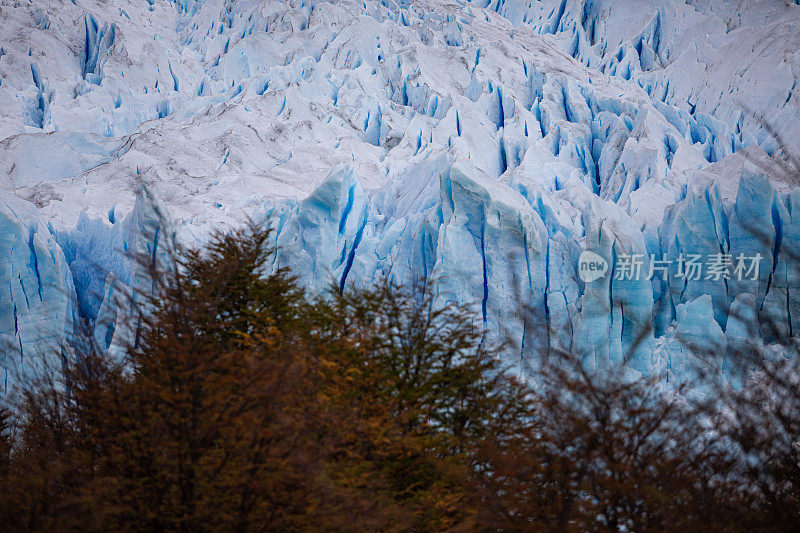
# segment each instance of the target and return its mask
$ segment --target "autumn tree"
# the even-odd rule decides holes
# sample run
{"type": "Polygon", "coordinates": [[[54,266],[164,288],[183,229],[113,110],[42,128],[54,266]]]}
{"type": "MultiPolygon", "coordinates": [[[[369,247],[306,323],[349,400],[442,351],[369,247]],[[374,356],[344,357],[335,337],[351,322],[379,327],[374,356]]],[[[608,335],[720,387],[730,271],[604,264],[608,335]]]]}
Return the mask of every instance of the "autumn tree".
{"type": "Polygon", "coordinates": [[[373,530],[439,530],[468,526],[475,512],[468,481],[476,443],[505,433],[526,409],[525,389],[500,371],[493,353],[481,344],[481,332],[460,308],[434,308],[430,299],[393,285],[308,300],[285,269],[272,270],[274,250],[269,247],[269,231],[254,224],[214,237],[204,249],[176,251],[166,269],[150,263],[155,292],[134,298],[149,312],[135,314],[137,336],[118,361],[96,348],[88,331],[69,347],[66,368],[53,370],[21,391],[16,402],[18,437],[12,441],[10,491],[2,495],[7,523],[24,530],[255,530],[344,529],[353,524],[373,530]]]}
{"type": "MultiPolygon", "coordinates": [[[[666,390],[659,376],[641,376],[622,367],[590,372],[574,354],[545,351],[527,382],[513,377],[500,363],[504,346],[487,346],[481,322],[466,308],[437,304],[431,285],[401,286],[388,282],[369,288],[340,291],[337,285],[319,298],[306,296],[288,270],[277,268],[268,228],[251,223],[239,229],[214,235],[205,247],[168,253],[168,264],[155,264],[152,256],[142,259],[153,281],[153,292],[133,296],[128,304],[141,306],[125,329],[137,333],[118,359],[96,347],[90,331],[78,331],[70,345],[62,348],[64,367],[44,372],[17,393],[6,416],[0,416],[0,520],[8,530],[155,531],[285,531],[308,530],[435,531],[457,530],[614,531],[738,530],[789,523],[796,506],[793,411],[773,410],[756,387],[721,399],[721,405],[735,409],[760,402],[761,410],[736,412],[723,426],[716,414],[688,402],[682,390],[666,390]],[[756,413],[748,425],[744,413],[756,413]],[[748,489],[753,480],[764,488],[748,489]]],[[[783,373],[786,391],[797,390],[791,375],[783,373]]]]}

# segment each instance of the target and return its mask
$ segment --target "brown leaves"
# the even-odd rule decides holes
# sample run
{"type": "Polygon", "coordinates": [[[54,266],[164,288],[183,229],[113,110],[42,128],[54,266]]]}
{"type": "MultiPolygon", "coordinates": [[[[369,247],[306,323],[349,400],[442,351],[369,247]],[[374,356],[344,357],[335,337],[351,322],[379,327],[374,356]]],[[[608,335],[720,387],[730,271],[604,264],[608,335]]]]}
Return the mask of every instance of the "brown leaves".
{"type": "Polygon", "coordinates": [[[176,262],[182,268],[158,274],[156,297],[145,299],[150,313],[133,314],[142,321],[137,344],[128,348],[125,360],[116,362],[95,350],[89,336],[75,340],[76,359],[61,372],[45,374],[17,397],[15,417],[0,416],[0,518],[9,530],[272,531],[329,530],[404,531],[491,530],[655,530],[738,529],[750,524],[754,507],[730,473],[733,457],[705,430],[695,412],[660,389],[656,380],[589,373],[568,354],[544,354],[531,388],[506,374],[498,365],[498,352],[484,345],[483,334],[463,308],[435,308],[427,286],[404,288],[390,284],[309,301],[286,271],[267,273],[269,232],[251,224],[241,230],[217,236],[205,250],[184,252],[176,262]]]}

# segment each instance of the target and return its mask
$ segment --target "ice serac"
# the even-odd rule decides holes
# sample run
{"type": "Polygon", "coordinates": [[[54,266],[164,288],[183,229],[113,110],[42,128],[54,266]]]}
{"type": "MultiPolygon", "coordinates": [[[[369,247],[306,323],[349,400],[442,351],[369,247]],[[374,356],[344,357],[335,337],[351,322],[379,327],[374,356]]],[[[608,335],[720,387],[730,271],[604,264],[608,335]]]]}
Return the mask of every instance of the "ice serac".
{"type": "Polygon", "coordinates": [[[67,263],[57,242],[32,205],[17,198],[14,194],[0,191],[0,339],[2,355],[0,373],[0,390],[6,395],[18,381],[28,379],[44,370],[60,370],[62,352],[72,331],[74,291],[67,263]]]}
{"type": "Polygon", "coordinates": [[[744,168],[734,206],[730,228],[732,257],[746,256],[762,258],[758,272],[743,276],[742,280],[734,279],[732,285],[732,295],[751,294],[756,298],[755,302],[764,322],[776,327],[776,331],[761,331],[768,341],[775,335],[782,337],[797,335],[798,292],[800,281],[798,277],[798,268],[800,237],[796,209],[800,191],[797,187],[778,189],[763,175],[744,168]]]}
{"type": "Polygon", "coordinates": [[[721,276],[707,280],[708,275],[704,270],[711,257],[729,254],[727,215],[724,210],[717,185],[712,184],[690,193],[687,198],[678,204],[670,225],[666,225],[667,231],[665,246],[668,259],[675,268],[669,269],[669,285],[673,308],[704,295],[711,295],[714,306],[714,317],[724,328],[728,302],[726,285],[728,280],[721,276]]]}
{"type": "Polygon", "coordinates": [[[639,371],[648,372],[651,367],[653,294],[647,276],[648,263],[644,238],[629,216],[612,208],[609,203],[597,198],[591,198],[584,212],[586,234],[584,242],[585,249],[595,252],[609,262],[609,273],[601,279],[585,284],[574,326],[575,336],[573,350],[582,355],[590,368],[606,368],[613,364],[626,362],[639,371]]]}
{"type": "Polygon", "coordinates": [[[105,219],[93,219],[82,213],[74,230],[58,233],[57,238],[64,253],[74,284],[77,313],[83,325],[92,334],[95,345],[100,351],[114,355],[128,343],[135,343],[140,313],[146,311],[147,298],[154,291],[152,275],[155,269],[173,268],[171,253],[174,249],[172,227],[167,210],[143,188],[137,195],[134,207],[123,219],[118,220],[112,210],[105,219]]]}
{"type": "Polygon", "coordinates": [[[727,339],[724,331],[713,318],[714,311],[711,297],[706,294],[684,304],[679,304],[676,308],[676,319],[670,330],[663,338],[663,343],[655,352],[655,356],[664,358],[662,370],[669,381],[679,384],[692,381],[698,374],[698,365],[702,365],[706,372],[720,373],[724,366],[723,360],[727,347],[727,339]],[[702,357],[692,357],[693,353],[702,357]]]}
{"type": "Polygon", "coordinates": [[[474,304],[477,316],[481,316],[490,343],[509,342],[509,363],[523,370],[534,356],[549,345],[548,329],[540,327],[548,321],[547,295],[548,281],[548,235],[541,218],[518,192],[476,172],[472,175],[454,165],[440,178],[440,223],[433,276],[438,297],[445,301],[474,304]]]}
{"type": "Polygon", "coordinates": [[[712,166],[701,173],[692,174],[697,180],[691,185],[686,197],[671,208],[661,231],[664,253],[674,262],[686,262],[684,273],[672,269],[668,281],[672,308],[704,295],[711,295],[715,320],[723,329],[730,314],[729,306],[739,297],[750,295],[755,309],[764,321],[778,327],[781,335],[794,335],[796,323],[791,313],[797,309],[798,271],[798,235],[796,216],[791,215],[799,190],[796,183],[786,179],[778,165],[765,168],[763,159],[757,167],[743,155],[727,165],[723,175],[719,166],[712,166]],[[709,259],[726,258],[730,263],[727,275],[719,276],[708,270],[697,276],[681,275],[691,273],[693,256],[702,267],[708,267],[709,259]],[[705,179],[708,173],[718,178],[712,182],[705,179]]]}
{"type": "Polygon", "coordinates": [[[297,272],[303,284],[313,292],[320,292],[332,286],[343,291],[351,275],[356,279],[363,279],[365,274],[371,276],[376,267],[377,257],[358,253],[362,242],[366,239],[365,249],[375,250],[373,219],[371,221],[369,201],[357,179],[353,169],[345,166],[333,171],[315,190],[288,213],[285,221],[281,220],[277,242],[278,249],[277,266],[290,268],[297,272]]]}

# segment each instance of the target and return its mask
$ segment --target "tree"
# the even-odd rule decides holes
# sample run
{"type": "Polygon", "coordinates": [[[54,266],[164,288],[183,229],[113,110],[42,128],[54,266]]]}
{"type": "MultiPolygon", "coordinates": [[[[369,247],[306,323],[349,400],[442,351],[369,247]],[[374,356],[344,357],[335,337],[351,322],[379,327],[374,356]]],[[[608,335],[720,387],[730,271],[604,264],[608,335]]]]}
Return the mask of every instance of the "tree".
{"type": "MultiPolygon", "coordinates": [[[[131,298],[143,307],[126,326],[138,334],[119,361],[97,349],[87,331],[64,348],[66,367],[45,372],[17,395],[10,418],[0,417],[0,459],[0,521],[11,530],[235,531],[336,530],[424,531],[465,530],[738,530],[752,526],[773,527],[796,509],[790,448],[793,425],[770,448],[760,433],[746,433],[765,419],[756,417],[748,427],[739,412],[726,425],[659,386],[660,379],[637,376],[618,368],[599,374],[588,372],[572,354],[547,351],[529,383],[513,378],[499,364],[502,347],[487,347],[481,327],[465,307],[435,305],[429,285],[403,287],[388,283],[308,299],[287,269],[273,270],[269,230],[250,223],[241,229],[215,235],[202,250],[176,250],[167,269],[149,262],[155,292],[131,298]],[[756,461],[759,477],[744,468],[743,456],[756,461]],[[765,489],[747,490],[750,480],[763,481],[765,489]],[[739,435],[760,435],[750,443],[739,435]]],[[[769,421],[794,424],[792,413],[769,421]]]]}
{"type": "Polygon", "coordinates": [[[474,514],[467,481],[477,443],[502,434],[525,408],[525,390],[498,370],[492,353],[481,346],[479,330],[457,308],[433,309],[429,301],[395,286],[308,301],[286,270],[266,271],[274,251],[267,246],[270,231],[251,224],[239,230],[215,236],[203,250],[177,250],[172,268],[152,268],[155,293],[134,298],[149,311],[134,314],[138,335],[119,362],[98,351],[87,334],[74,341],[64,372],[53,370],[21,392],[17,402],[19,436],[12,441],[10,491],[2,495],[7,522],[20,529],[147,530],[294,530],[317,524],[340,530],[354,523],[375,530],[437,530],[467,526],[474,514]]]}
{"type": "Polygon", "coordinates": [[[682,531],[707,527],[720,530],[735,526],[737,520],[745,517],[746,502],[729,473],[732,458],[703,425],[693,409],[676,393],[670,393],[659,386],[659,379],[632,375],[621,366],[601,374],[587,371],[577,358],[565,353],[552,352],[536,371],[532,388],[532,422],[525,433],[504,444],[493,443],[487,455],[492,466],[482,481],[487,523],[513,529],[524,527],[552,530],[657,531],[682,531]]]}

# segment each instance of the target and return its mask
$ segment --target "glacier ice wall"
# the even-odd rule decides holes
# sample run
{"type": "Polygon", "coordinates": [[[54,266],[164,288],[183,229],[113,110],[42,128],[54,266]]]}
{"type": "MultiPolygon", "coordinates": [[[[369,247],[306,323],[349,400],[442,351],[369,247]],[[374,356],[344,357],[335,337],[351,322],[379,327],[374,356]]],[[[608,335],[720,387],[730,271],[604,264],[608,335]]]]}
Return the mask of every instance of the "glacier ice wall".
{"type": "Polygon", "coordinates": [[[29,378],[46,369],[61,369],[61,348],[73,330],[74,312],[74,292],[71,275],[64,254],[55,239],[34,208],[11,193],[3,192],[0,196],[0,288],[0,343],[2,354],[0,361],[0,391],[6,393],[16,380],[29,378]]]}
{"type": "Polygon", "coordinates": [[[400,282],[430,281],[438,299],[472,306],[490,342],[508,341],[507,363],[525,374],[545,347],[573,350],[595,369],[623,361],[640,372],[664,372],[675,380],[688,375],[693,339],[720,352],[754,334],[747,320],[729,320],[731,306],[778,322],[790,336],[800,329],[800,278],[794,265],[800,243],[797,170],[790,163],[797,151],[800,6],[741,2],[513,1],[325,1],[200,0],[94,3],[39,0],[34,4],[3,5],[0,33],[0,183],[8,200],[0,257],[9,257],[9,291],[0,300],[7,337],[33,354],[46,352],[37,335],[62,342],[78,324],[89,326],[100,348],[113,352],[136,338],[133,295],[148,288],[146,269],[135,257],[164,258],[173,233],[185,244],[202,243],[210,231],[255,216],[276,225],[277,265],[292,267],[310,292],[390,279],[400,282]],[[616,269],[620,257],[641,255],[643,272],[651,270],[651,257],[675,263],[685,255],[763,256],[759,275],[747,280],[684,279],[671,270],[629,280],[616,269]],[[611,265],[604,278],[585,284],[576,273],[582,251],[595,251],[611,265]],[[39,268],[58,291],[34,291],[29,271],[39,268]],[[775,136],[759,117],[770,117],[775,136]]]}

